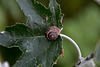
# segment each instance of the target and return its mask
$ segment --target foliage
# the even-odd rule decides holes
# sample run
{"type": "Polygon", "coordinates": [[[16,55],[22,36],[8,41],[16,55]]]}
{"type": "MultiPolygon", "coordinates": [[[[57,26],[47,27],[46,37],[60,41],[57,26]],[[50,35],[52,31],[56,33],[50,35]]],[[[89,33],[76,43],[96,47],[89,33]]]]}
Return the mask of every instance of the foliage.
{"type": "Polygon", "coordinates": [[[19,62],[18,60],[14,66],[15,67],[23,67],[21,66],[28,67],[35,67],[41,64],[42,64],[43,67],[49,67],[53,65],[62,52],[62,41],[61,37],[58,37],[57,40],[53,41],[51,41],[47,40],[44,34],[47,28],[51,26],[55,26],[54,25],[60,28],[62,28],[62,19],[63,15],[60,10],[60,8],[56,1],[54,0],[50,0],[49,8],[48,9],[43,6],[38,2],[33,0],[17,0],[17,1],[19,4],[24,13],[28,20],[25,25],[23,24],[17,24],[13,26],[9,27],[6,28],[5,31],[1,32],[0,34],[0,38],[3,38],[1,39],[0,40],[0,45],[2,45],[2,46],[10,48],[15,47],[19,47],[22,51],[23,53],[19,60],[19,62]]]}
{"type": "MultiPolygon", "coordinates": [[[[100,15],[100,9],[99,5],[96,5],[98,4],[92,1],[92,3],[91,4],[91,0],[75,0],[75,2],[71,0],[58,0],[56,1],[60,3],[63,10],[62,11],[64,12],[65,16],[64,23],[63,21],[64,26],[62,27],[64,27],[62,33],[63,33],[69,36],[73,39],[78,43],[80,48],[82,52],[83,57],[85,57],[92,53],[93,52],[95,51],[93,50],[98,48],[98,45],[97,48],[95,48],[96,44],[98,41],[100,37],[100,23],[99,19],[100,15]]],[[[19,6],[18,5],[15,0],[0,0],[0,31],[3,31],[5,27],[6,26],[11,25],[16,23],[14,22],[24,22],[25,20],[19,6]]],[[[78,58],[77,52],[74,46],[68,41],[64,40],[63,44],[64,50],[64,52],[65,50],[64,55],[65,53],[64,58],[60,58],[58,61],[58,63],[53,67],[72,67],[77,61],[77,56],[78,58]]],[[[19,47],[8,48],[0,46],[0,56],[4,61],[8,61],[9,62],[11,66],[15,63],[16,59],[19,59],[19,55],[21,55],[21,51],[17,48],[19,47]],[[1,54],[2,51],[2,56],[1,54]]],[[[99,60],[99,48],[97,52],[98,57],[97,55],[95,58],[97,59],[95,61],[98,67],[100,66],[99,60]]],[[[49,0],[37,0],[39,1],[43,2],[42,3],[47,5],[48,1],[49,0]]],[[[48,26],[49,28],[50,23],[51,22],[47,22],[48,26]]],[[[30,15],[26,18],[31,19],[30,15]]],[[[28,22],[31,20],[26,21],[28,22]]],[[[47,8],[46,8],[46,9],[50,10],[47,8]]],[[[28,26],[26,25],[25,25],[26,27],[28,26]]],[[[30,27],[31,26],[27,27],[30,28],[30,27]]],[[[16,24],[19,25],[21,24],[16,24]]],[[[14,27],[16,26],[11,26],[14,27]]],[[[2,39],[1,37],[0,39],[2,39]]],[[[44,19],[45,21],[45,18],[44,19]]]]}

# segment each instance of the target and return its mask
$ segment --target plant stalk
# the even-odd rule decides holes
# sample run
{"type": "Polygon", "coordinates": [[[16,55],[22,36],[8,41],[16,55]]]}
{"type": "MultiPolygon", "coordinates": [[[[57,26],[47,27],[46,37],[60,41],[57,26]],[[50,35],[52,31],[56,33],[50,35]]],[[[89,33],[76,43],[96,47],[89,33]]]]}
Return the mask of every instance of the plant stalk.
{"type": "Polygon", "coordinates": [[[78,58],[80,62],[82,58],[82,55],[79,47],[75,41],[66,35],[62,34],[60,34],[60,36],[65,38],[72,42],[76,48],[78,52],[79,57],[78,58]]]}

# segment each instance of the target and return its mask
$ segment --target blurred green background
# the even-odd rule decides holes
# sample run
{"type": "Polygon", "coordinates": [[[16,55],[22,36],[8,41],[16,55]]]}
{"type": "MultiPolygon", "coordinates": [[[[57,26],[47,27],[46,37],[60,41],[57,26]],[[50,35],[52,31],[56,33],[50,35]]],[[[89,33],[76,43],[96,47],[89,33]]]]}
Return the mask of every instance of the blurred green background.
{"type": "MultiPolygon", "coordinates": [[[[85,57],[92,53],[93,52],[94,52],[96,45],[96,44],[100,39],[100,6],[97,1],[91,0],[57,0],[57,1],[61,6],[62,12],[63,12],[65,16],[64,15],[63,25],[63,29],[62,33],[67,35],[69,36],[77,42],[82,52],[83,57],[85,57]]],[[[2,31],[4,30],[6,26],[10,26],[15,24],[17,22],[24,23],[26,18],[25,17],[23,13],[20,9],[20,8],[16,2],[16,0],[0,0],[0,31],[2,31]]],[[[78,54],[75,47],[74,47],[72,43],[69,43],[71,42],[65,39],[63,39],[64,56],[65,57],[60,57],[56,65],[53,66],[56,67],[72,67],[77,61],[78,54]]],[[[10,48],[10,49],[0,46],[0,56],[2,59],[1,58],[2,63],[4,61],[8,61],[10,64],[12,66],[22,53],[19,49],[20,48],[10,48]]],[[[48,6],[49,0],[37,0],[46,6],[47,8],[48,6]]]]}

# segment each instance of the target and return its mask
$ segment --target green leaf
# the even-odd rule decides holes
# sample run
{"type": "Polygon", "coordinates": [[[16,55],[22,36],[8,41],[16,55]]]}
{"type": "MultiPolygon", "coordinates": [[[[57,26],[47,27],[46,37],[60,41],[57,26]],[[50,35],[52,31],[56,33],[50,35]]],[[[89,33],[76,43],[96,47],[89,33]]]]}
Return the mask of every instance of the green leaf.
{"type": "Polygon", "coordinates": [[[62,28],[62,21],[61,17],[62,18],[59,5],[57,4],[55,0],[53,1],[51,0],[49,4],[53,6],[50,6],[50,10],[48,7],[48,9],[46,8],[38,2],[34,0],[17,0],[17,1],[19,5],[23,11],[28,20],[26,24],[17,24],[13,26],[9,27],[6,28],[5,31],[1,32],[0,35],[0,45],[11,48],[14,47],[19,47],[23,53],[19,60],[18,60],[14,66],[15,67],[37,67],[37,66],[42,64],[43,67],[49,67],[53,66],[54,62],[55,62],[62,52],[62,40],[60,36],[56,39],[57,40],[51,41],[47,40],[44,34],[47,28],[51,26],[55,26],[53,25],[60,27],[58,28],[62,28]],[[54,7],[54,13],[53,13],[51,8],[54,7]]]}
{"type": "Polygon", "coordinates": [[[28,19],[28,24],[30,27],[34,27],[33,24],[40,25],[42,27],[48,26],[48,24],[46,24],[46,19],[45,21],[46,17],[47,16],[48,16],[50,12],[43,6],[38,2],[37,2],[33,0],[17,0],[18,3],[24,13],[28,19]]]}
{"type": "Polygon", "coordinates": [[[56,26],[60,28],[62,27],[62,26],[61,22],[62,24],[63,14],[61,13],[60,6],[55,0],[50,0],[49,8],[52,14],[51,19],[51,21],[52,19],[51,24],[56,26]]]}
{"type": "Polygon", "coordinates": [[[16,67],[23,67],[21,66],[28,67],[32,67],[36,66],[35,67],[39,65],[39,64],[43,64],[43,67],[49,67],[53,65],[53,64],[62,52],[62,41],[61,37],[58,37],[57,40],[53,41],[51,41],[47,40],[45,36],[44,35],[40,36],[36,34],[41,33],[45,33],[38,30],[39,29],[34,29],[34,30],[22,24],[17,24],[17,25],[10,27],[6,28],[6,30],[2,33],[0,33],[0,45],[7,47],[20,47],[21,51],[22,49],[23,54],[19,61],[13,66],[16,67]]]}
{"type": "Polygon", "coordinates": [[[49,8],[46,8],[38,2],[34,0],[17,0],[17,1],[24,13],[28,19],[28,23],[29,27],[34,27],[33,24],[40,25],[40,26],[45,28],[49,26],[56,26],[60,28],[62,28],[62,24],[60,23],[62,23],[63,15],[61,12],[60,7],[55,0],[50,0],[49,8]]]}

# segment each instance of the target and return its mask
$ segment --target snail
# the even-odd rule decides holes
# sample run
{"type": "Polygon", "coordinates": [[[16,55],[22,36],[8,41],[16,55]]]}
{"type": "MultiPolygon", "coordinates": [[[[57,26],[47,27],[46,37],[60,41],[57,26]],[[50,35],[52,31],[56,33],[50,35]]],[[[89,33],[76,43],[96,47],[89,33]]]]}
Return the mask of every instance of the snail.
{"type": "Polygon", "coordinates": [[[56,40],[60,34],[61,30],[57,27],[55,26],[51,26],[53,27],[50,27],[46,30],[45,35],[48,40],[56,40]]]}

